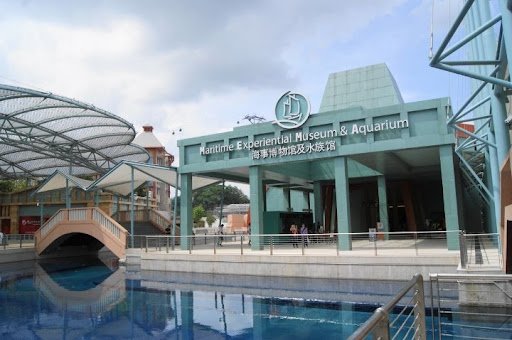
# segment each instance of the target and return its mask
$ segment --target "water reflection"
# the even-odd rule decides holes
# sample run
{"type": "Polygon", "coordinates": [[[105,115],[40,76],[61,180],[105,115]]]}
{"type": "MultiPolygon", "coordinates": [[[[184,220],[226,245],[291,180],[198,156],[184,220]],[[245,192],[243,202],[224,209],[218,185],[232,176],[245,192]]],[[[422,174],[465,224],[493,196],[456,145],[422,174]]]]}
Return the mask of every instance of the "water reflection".
{"type": "Polygon", "coordinates": [[[124,269],[120,268],[112,272],[107,267],[103,267],[99,265],[76,269],[53,272],[47,272],[44,266],[36,263],[34,269],[34,286],[41,296],[51,303],[58,309],[65,313],[70,312],[78,312],[87,313],[93,315],[100,315],[110,310],[126,298],[124,269]],[[76,274],[80,271],[80,275],[76,274]]]}
{"type": "MultiPolygon", "coordinates": [[[[337,339],[347,335],[368,316],[367,311],[356,310],[353,303],[341,303],[339,282],[334,280],[331,286],[314,281],[302,281],[298,279],[286,282],[266,280],[267,287],[274,286],[273,290],[263,290],[258,278],[251,278],[243,282],[239,278],[219,277],[170,273],[138,272],[127,272],[124,267],[107,266],[99,261],[77,264],[76,260],[67,263],[47,262],[34,264],[23,272],[8,270],[11,275],[3,276],[0,291],[0,338],[47,339],[145,339],[149,338],[162,339],[264,339],[271,338],[294,339],[317,337],[337,339]],[[333,298],[332,302],[319,301],[321,290],[326,297],[333,298]]],[[[344,284],[345,293],[354,298],[351,286],[344,284]]]]}

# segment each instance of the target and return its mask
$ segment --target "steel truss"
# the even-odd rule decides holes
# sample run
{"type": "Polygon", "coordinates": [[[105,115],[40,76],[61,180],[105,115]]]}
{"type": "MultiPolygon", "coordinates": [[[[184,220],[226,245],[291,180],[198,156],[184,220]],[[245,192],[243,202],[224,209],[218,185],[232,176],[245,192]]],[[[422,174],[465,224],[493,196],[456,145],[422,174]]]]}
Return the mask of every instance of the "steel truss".
{"type": "Polygon", "coordinates": [[[145,162],[149,160],[149,155],[143,148],[131,143],[135,137],[135,129],[130,123],[117,116],[88,104],[49,93],[5,85],[0,85],[0,178],[36,178],[45,177],[57,170],[77,175],[102,174],[122,160],[145,162]]]}
{"type": "Polygon", "coordinates": [[[512,1],[499,0],[500,8],[502,13],[489,19],[490,15],[488,0],[467,0],[441,44],[431,60],[430,66],[473,79],[475,87],[473,92],[460,108],[448,119],[447,124],[454,129],[461,132],[467,138],[454,149],[460,161],[463,177],[468,185],[467,190],[476,189],[481,197],[493,212],[493,230],[499,222],[500,215],[499,204],[499,166],[510,145],[503,115],[506,94],[512,87],[512,83],[508,74],[507,43],[512,44],[511,39],[504,36],[503,19],[502,15],[510,16],[508,7],[512,1]],[[465,29],[471,32],[453,44],[454,37],[461,27],[465,20],[465,29]],[[466,58],[454,59],[454,55],[464,47],[469,49],[470,53],[463,54],[466,58]],[[470,131],[461,124],[470,121],[475,122],[475,131],[470,131]],[[495,31],[499,32],[496,39],[495,31]]]}

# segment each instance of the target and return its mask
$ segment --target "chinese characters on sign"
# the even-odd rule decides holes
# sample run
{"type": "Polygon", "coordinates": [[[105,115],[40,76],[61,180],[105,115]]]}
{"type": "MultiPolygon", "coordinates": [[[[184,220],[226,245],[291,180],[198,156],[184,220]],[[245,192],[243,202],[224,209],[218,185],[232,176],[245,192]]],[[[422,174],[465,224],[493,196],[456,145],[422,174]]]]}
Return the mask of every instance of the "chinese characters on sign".
{"type": "Polygon", "coordinates": [[[199,151],[200,155],[204,156],[219,153],[247,150],[251,159],[256,160],[315,153],[327,152],[336,150],[336,141],[347,136],[361,135],[365,136],[370,133],[408,128],[409,124],[408,119],[391,119],[368,124],[364,123],[347,123],[336,128],[317,131],[311,131],[309,127],[301,131],[292,132],[288,129],[295,129],[303,125],[310,116],[310,105],[306,98],[299,94],[288,91],[277,102],[275,111],[277,120],[273,122],[284,129],[279,136],[273,137],[257,138],[237,141],[233,143],[212,143],[213,145],[200,146],[199,151]]]}
{"type": "Polygon", "coordinates": [[[274,158],[297,155],[304,154],[308,154],[322,152],[334,151],[336,148],[336,143],[332,140],[327,141],[322,141],[310,142],[292,145],[285,146],[281,146],[269,148],[256,150],[251,150],[251,158],[254,160],[270,158],[274,158]]]}

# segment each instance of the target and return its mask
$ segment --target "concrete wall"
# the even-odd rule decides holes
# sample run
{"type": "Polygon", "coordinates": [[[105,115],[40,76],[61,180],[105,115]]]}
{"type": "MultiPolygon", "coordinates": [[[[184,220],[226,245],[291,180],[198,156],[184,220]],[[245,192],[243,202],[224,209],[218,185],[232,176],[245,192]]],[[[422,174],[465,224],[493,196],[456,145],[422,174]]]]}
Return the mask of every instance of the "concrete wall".
{"type": "Polygon", "coordinates": [[[130,248],[127,252],[127,265],[140,264],[140,270],[147,270],[181,272],[217,274],[269,276],[344,279],[397,280],[407,281],[416,273],[421,273],[426,280],[429,273],[456,273],[458,264],[458,258],[456,254],[452,256],[407,257],[401,258],[381,256],[377,257],[342,257],[318,256],[296,257],[286,256],[228,255],[216,256],[208,255],[139,253],[139,255],[130,248]]]}
{"type": "Polygon", "coordinates": [[[24,248],[22,249],[18,249],[0,250],[0,264],[6,263],[10,263],[26,261],[32,261],[36,259],[36,253],[34,248],[24,248]]]}

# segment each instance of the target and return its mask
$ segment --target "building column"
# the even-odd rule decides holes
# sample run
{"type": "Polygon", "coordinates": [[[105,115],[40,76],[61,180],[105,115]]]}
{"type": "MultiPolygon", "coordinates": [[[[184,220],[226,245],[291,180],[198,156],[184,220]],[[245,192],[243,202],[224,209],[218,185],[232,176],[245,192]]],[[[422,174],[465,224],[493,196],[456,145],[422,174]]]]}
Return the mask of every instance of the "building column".
{"type": "Polygon", "coordinates": [[[66,198],[65,202],[66,206],[66,209],[70,209],[71,207],[71,189],[69,185],[69,181],[67,177],[66,180],[66,198]]]}
{"type": "MultiPolygon", "coordinates": [[[[270,311],[271,306],[265,302],[263,297],[258,297],[254,296],[252,299],[252,324],[253,328],[252,335],[252,339],[257,340],[261,340],[267,338],[263,335],[265,335],[266,324],[265,320],[260,316],[264,315],[268,315],[270,311]]],[[[268,339],[268,332],[267,337],[268,339]]]]}
{"type": "Polygon", "coordinates": [[[439,147],[442,183],[444,207],[445,222],[447,234],[447,242],[448,250],[459,250],[459,221],[457,205],[457,190],[455,182],[455,177],[453,157],[453,145],[444,145],[439,147]]]}
{"type": "MultiPolygon", "coordinates": [[[[190,339],[194,339],[194,320],[193,305],[194,307],[193,298],[193,292],[188,292],[180,291],[180,297],[181,317],[182,323],[181,325],[182,329],[181,336],[182,334],[182,339],[186,340],[190,339]]],[[[175,316],[177,319],[178,315],[175,316]]]]}
{"type": "Polygon", "coordinates": [[[252,236],[253,235],[260,235],[264,233],[263,224],[263,208],[264,204],[263,199],[263,189],[262,172],[260,167],[256,166],[250,166],[249,170],[250,198],[251,234],[251,247],[254,250],[263,250],[263,245],[259,237],[252,236]]]}
{"type": "Polygon", "coordinates": [[[303,194],[303,198],[305,205],[306,209],[307,209],[309,213],[311,209],[310,198],[310,193],[307,191],[303,191],[302,194],[303,194]]]}
{"type": "Polygon", "coordinates": [[[389,231],[388,205],[387,198],[387,194],[386,181],[384,176],[378,176],[377,179],[378,191],[379,213],[379,220],[382,225],[383,229],[381,231],[385,232],[385,239],[389,239],[389,234],[387,234],[389,231]]]}
{"type": "Polygon", "coordinates": [[[318,224],[318,226],[323,225],[323,208],[322,189],[321,184],[318,180],[313,183],[314,206],[314,222],[318,224]]]}
{"type": "Polygon", "coordinates": [[[283,195],[285,208],[287,212],[290,212],[291,210],[291,193],[289,188],[283,188],[283,195]]]}
{"type": "MultiPolygon", "coordinates": [[[[334,159],[335,179],[336,208],[337,210],[337,225],[339,233],[351,233],[349,190],[347,158],[342,156],[334,159]]],[[[338,239],[338,246],[340,250],[351,250],[352,248],[351,235],[340,235],[338,239]]]]}
{"type": "Polygon", "coordinates": [[[181,181],[180,182],[181,186],[180,213],[181,220],[180,229],[181,238],[180,246],[182,250],[188,250],[191,242],[191,240],[188,236],[192,235],[193,220],[192,219],[192,174],[189,173],[185,174],[181,174],[180,177],[181,181]]]}

